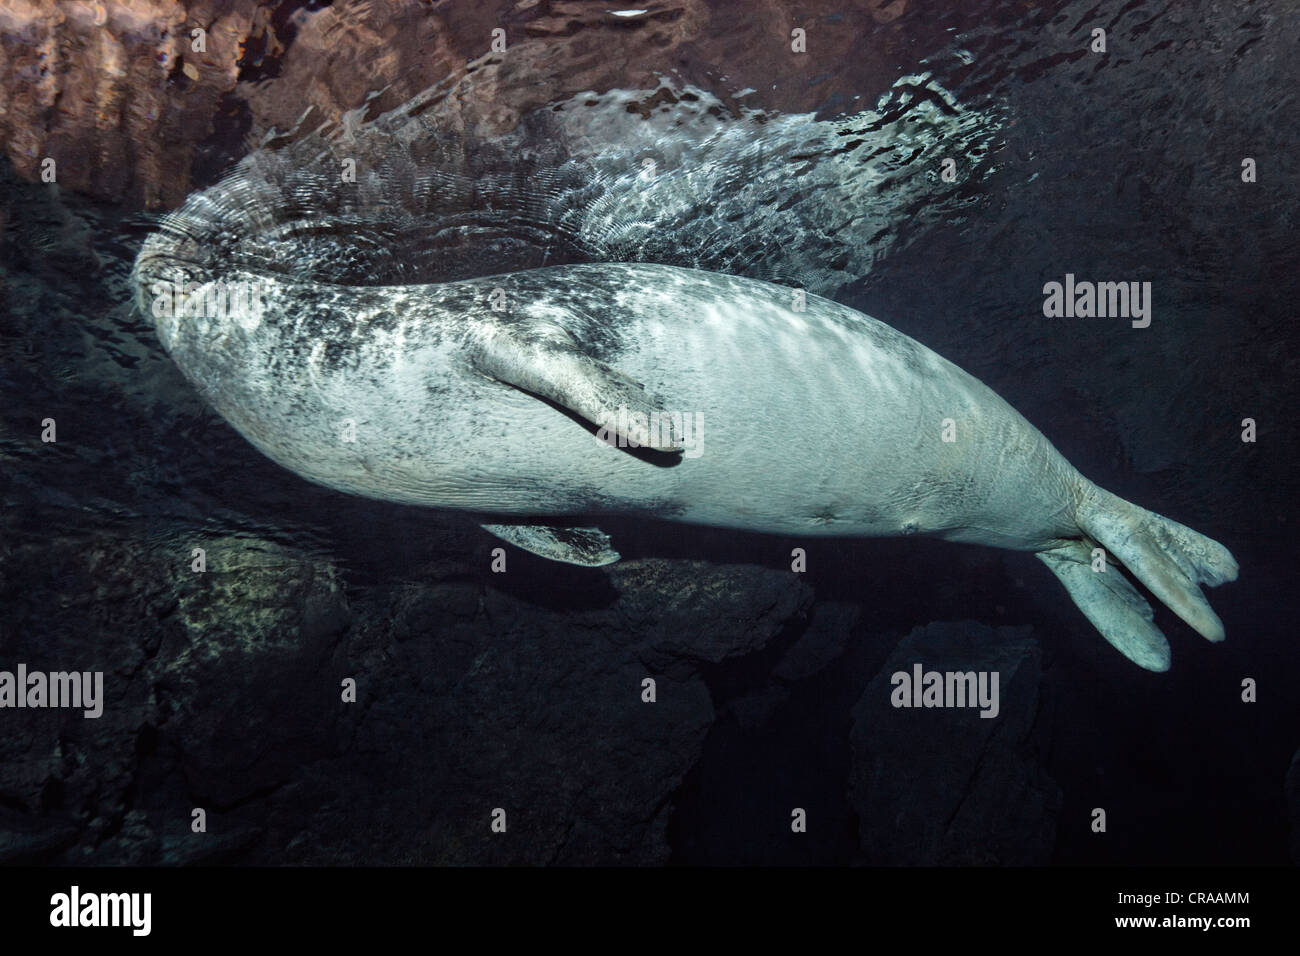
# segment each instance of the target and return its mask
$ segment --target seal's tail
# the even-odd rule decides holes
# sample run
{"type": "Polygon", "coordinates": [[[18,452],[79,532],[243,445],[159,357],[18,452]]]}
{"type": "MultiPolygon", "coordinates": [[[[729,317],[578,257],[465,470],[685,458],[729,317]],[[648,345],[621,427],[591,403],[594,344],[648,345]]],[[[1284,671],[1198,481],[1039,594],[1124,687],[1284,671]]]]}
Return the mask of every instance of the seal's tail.
{"type": "Polygon", "coordinates": [[[1168,643],[1152,622],[1151,608],[1122,572],[1127,570],[1191,627],[1212,642],[1224,640],[1224,627],[1202,594],[1199,584],[1214,586],[1236,579],[1239,566],[1225,546],[1176,522],[1139,507],[1098,488],[1078,510],[1077,521],[1085,536],[1037,555],[1057,574],[1083,613],[1111,644],[1140,666],[1155,671],[1168,670],[1170,659],[1168,643]],[[1097,545],[1108,554],[1094,555],[1097,545]]]}

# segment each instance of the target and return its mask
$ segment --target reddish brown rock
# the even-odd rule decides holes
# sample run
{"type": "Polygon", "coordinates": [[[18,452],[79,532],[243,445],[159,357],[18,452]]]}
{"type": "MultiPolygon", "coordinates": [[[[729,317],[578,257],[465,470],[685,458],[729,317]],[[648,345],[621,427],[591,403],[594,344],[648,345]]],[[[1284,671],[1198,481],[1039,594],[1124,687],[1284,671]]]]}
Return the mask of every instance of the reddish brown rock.
{"type": "Polygon", "coordinates": [[[743,22],[701,0],[661,3],[640,17],[616,17],[605,5],[543,0],[455,3],[397,0],[381,9],[368,0],[342,0],[320,10],[301,0],[63,0],[11,0],[0,12],[0,129],[9,159],[23,178],[39,180],[44,159],[54,159],[58,183],[66,188],[152,210],[175,207],[198,181],[207,181],[270,135],[314,128],[364,106],[368,116],[398,106],[429,87],[473,73],[473,94],[480,112],[504,129],[532,108],[581,91],[655,87],[665,74],[712,88],[722,95],[751,89],[747,104],[813,111],[831,101],[846,109],[863,90],[881,91],[892,82],[898,65],[881,54],[894,43],[901,0],[882,9],[822,13],[790,0],[767,0],[747,6],[743,22]],[[791,30],[806,30],[807,53],[791,52],[791,30]],[[492,49],[495,29],[504,30],[504,51],[492,49]],[[195,29],[203,29],[202,50],[196,49],[195,29]]]}

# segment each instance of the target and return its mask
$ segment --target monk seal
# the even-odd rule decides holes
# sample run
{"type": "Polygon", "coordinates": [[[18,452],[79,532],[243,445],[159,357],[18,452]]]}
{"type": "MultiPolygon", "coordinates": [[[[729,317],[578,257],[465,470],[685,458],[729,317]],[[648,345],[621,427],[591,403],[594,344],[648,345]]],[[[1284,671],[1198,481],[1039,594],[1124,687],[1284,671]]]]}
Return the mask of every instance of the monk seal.
{"type": "MultiPolygon", "coordinates": [[[[1238,566],[1225,546],[1107,492],[1079,473],[1040,432],[984,384],[901,332],[834,300],[752,278],[650,262],[540,263],[519,257],[517,270],[430,283],[325,281],[321,273],[354,276],[370,267],[364,242],[346,242],[346,232],[383,196],[431,192],[429,180],[383,176],[352,199],[320,173],[270,164],[256,153],[230,179],[192,198],[143,244],[132,274],[140,307],[153,316],[163,347],[219,414],[269,458],[309,480],[350,494],[484,515],[488,531],[548,558],[596,567],[619,559],[598,527],[568,527],[547,518],[621,514],[791,536],[924,535],[1037,553],[1106,640],[1142,668],[1167,670],[1170,650],[1132,576],[1205,638],[1219,642],[1225,630],[1198,587],[1235,580],[1238,566]],[[293,240],[296,260],[325,257],[323,270],[275,258],[277,244],[293,240]],[[341,225],[343,236],[320,240],[321,231],[341,225]]],[[[449,240],[430,254],[451,254],[462,246],[449,240]]]]}

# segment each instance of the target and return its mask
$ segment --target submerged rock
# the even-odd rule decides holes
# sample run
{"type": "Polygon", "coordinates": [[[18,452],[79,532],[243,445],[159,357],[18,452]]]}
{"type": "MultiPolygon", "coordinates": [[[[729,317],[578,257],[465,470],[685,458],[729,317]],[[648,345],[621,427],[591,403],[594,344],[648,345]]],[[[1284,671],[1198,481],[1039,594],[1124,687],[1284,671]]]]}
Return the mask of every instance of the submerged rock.
{"type": "Polygon", "coordinates": [[[828,601],[817,604],[810,626],[785,653],[775,667],[774,676],[786,681],[796,681],[815,675],[830,665],[842,655],[852,635],[853,629],[861,615],[860,605],[839,601],[828,601]]]}
{"type": "Polygon", "coordinates": [[[929,624],[904,638],[854,707],[850,792],[859,815],[860,838],[865,862],[874,865],[1040,865],[1049,861],[1062,796],[1037,757],[1034,736],[1040,677],[1040,651],[1028,628],[993,628],[973,622],[929,624]],[[984,718],[979,707],[895,707],[890,700],[899,690],[890,680],[896,672],[913,676],[917,662],[924,671],[985,673],[998,675],[997,716],[984,718]]]}
{"type": "Polygon", "coordinates": [[[10,710],[0,747],[0,860],[116,864],[195,863],[663,863],[668,859],[667,826],[674,791],[698,757],[715,713],[699,667],[759,649],[811,601],[811,592],[790,574],[753,567],[649,560],[598,571],[541,563],[521,573],[473,577],[466,563],[449,576],[419,584],[394,583],[348,594],[331,559],[266,541],[228,537],[204,540],[206,571],[193,571],[190,542],[171,537],[148,548],[135,538],[79,545],[65,538],[42,544],[42,562],[7,562],[1,583],[14,627],[0,637],[0,659],[38,666],[105,671],[105,713],[96,720],[65,710],[10,710]],[[47,616],[33,595],[51,594],[51,574],[60,581],[63,605],[47,616]],[[539,593],[567,604],[566,609],[539,604],[539,593]],[[204,810],[205,831],[194,832],[195,809],[204,810]],[[355,681],[355,703],[345,700],[345,680],[355,681]]]}

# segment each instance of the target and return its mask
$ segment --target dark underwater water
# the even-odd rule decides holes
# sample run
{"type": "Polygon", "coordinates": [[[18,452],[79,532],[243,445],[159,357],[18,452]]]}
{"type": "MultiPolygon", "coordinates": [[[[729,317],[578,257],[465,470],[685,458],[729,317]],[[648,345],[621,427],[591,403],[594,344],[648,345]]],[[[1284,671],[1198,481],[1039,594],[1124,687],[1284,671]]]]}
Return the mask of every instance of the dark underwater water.
{"type": "MultiPolygon", "coordinates": [[[[1286,775],[1300,741],[1294,408],[1296,397],[1297,19],[1285,3],[913,4],[861,40],[862,57],[830,57],[796,77],[773,68],[739,12],[735,33],[699,36],[693,58],[659,66],[667,88],[726,100],[721,116],[679,97],[660,115],[684,120],[637,143],[642,117],[612,93],[582,146],[582,76],[553,102],[571,104],[552,125],[517,134],[543,156],[558,143],[620,203],[603,229],[564,244],[564,259],[650,258],[804,284],[891,324],[977,376],[1010,402],[1098,485],[1226,543],[1242,566],[1239,580],[1207,595],[1227,627],[1227,643],[1212,647],[1158,606],[1175,658],[1168,674],[1145,674],[1107,647],[1033,556],[924,541],[792,541],[635,520],[605,523],[629,570],[578,569],[511,552],[512,574],[489,572],[490,541],[466,519],[334,494],[272,465],[204,406],[131,304],[130,265],[157,216],[5,175],[2,202],[0,668],[19,661],[108,672],[109,712],[101,721],[8,711],[0,754],[0,859],[47,862],[1118,863],[1287,863],[1289,834],[1286,775]],[[874,739],[863,697],[899,642],[919,627],[948,640],[947,621],[988,641],[1024,639],[1025,711],[1011,740],[977,741],[1008,764],[971,769],[942,755],[972,745],[960,730],[918,725],[874,739]],[[1065,277],[1152,282],[1153,322],[1044,318],[1042,284],[1065,277]],[[946,807],[944,792],[970,792],[941,847],[863,823],[873,808],[946,807]],[[714,178],[671,181],[693,165],[698,122],[742,133],[707,156],[714,178]],[[508,848],[481,840],[478,820],[496,805],[518,806],[522,836],[508,848]],[[189,807],[210,806],[222,836],[201,853],[186,845],[189,807]],[[671,687],[654,719],[628,708],[645,673],[671,687]],[[659,161],[666,198],[629,181],[646,155],[659,161]],[[792,133],[783,154],[780,117],[814,113],[820,134],[792,133]],[[363,702],[340,709],[338,680],[358,674],[363,702]],[[957,183],[942,182],[935,167],[953,149],[964,160],[957,183]],[[197,580],[187,566],[192,547],[205,546],[213,572],[197,580]],[[789,807],[806,807],[815,825],[792,841],[789,807]],[[806,546],[809,571],[793,582],[788,554],[806,546]],[[1092,27],[1107,29],[1108,53],[1087,50],[1092,27]],[[1092,808],[1107,808],[1109,832],[1089,831],[1092,808]],[[57,419],[58,443],[39,440],[44,418],[57,419]],[[1243,679],[1258,681],[1258,703],[1241,702],[1243,679]],[[1257,161],[1258,182],[1241,181],[1243,158],[1257,161]],[[1257,421],[1257,442],[1241,442],[1242,419],[1257,421]],[[752,171],[775,168],[768,195],[752,171]],[[845,131],[864,140],[844,155],[845,131]]],[[[218,133],[207,145],[207,185],[245,146],[218,133]]],[[[502,261],[531,263],[554,252],[548,239],[500,246],[502,261]]],[[[505,169],[518,154],[486,139],[468,152],[505,169]]],[[[620,42],[606,17],[574,16],[602,44],[620,42]]],[[[809,32],[850,30],[844,11],[821,10],[809,32]]],[[[450,276],[436,257],[420,265],[421,280],[450,276]]]]}

